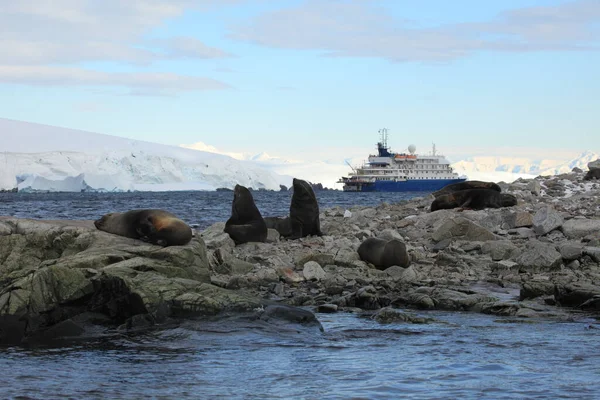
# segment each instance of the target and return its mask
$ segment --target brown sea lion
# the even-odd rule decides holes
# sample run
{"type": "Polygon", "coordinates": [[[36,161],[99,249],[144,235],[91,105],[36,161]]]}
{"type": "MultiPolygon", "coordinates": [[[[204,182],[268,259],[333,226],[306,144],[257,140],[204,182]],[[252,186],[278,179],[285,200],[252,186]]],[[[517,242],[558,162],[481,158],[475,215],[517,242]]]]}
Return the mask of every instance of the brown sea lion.
{"type": "Polygon", "coordinates": [[[280,235],[286,237],[291,236],[292,232],[290,218],[288,217],[265,217],[264,220],[268,229],[274,229],[278,231],[280,235]]]}
{"type": "Polygon", "coordinates": [[[481,210],[487,208],[497,208],[513,206],[517,204],[517,200],[515,196],[510,194],[502,193],[492,189],[467,189],[438,196],[431,204],[431,211],[443,209],[464,208],[468,208],[476,210],[481,210]]]}
{"type": "Polygon", "coordinates": [[[255,203],[251,192],[245,187],[237,184],[234,189],[234,196],[232,204],[232,210],[231,217],[227,220],[224,231],[234,240],[235,244],[241,244],[249,242],[265,242],[267,238],[267,227],[263,218],[255,203]]]}
{"type": "Polygon", "coordinates": [[[441,189],[437,191],[432,193],[436,198],[441,195],[463,190],[472,189],[489,189],[501,192],[500,186],[493,182],[489,182],[473,180],[471,181],[466,181],[447,185],[441,189]]]}
{"type": "Polygon", "coordinates": [[[170,212],[158,209],[142,209],[123,212],[116,212],[107,214],[93,222],[98,230],[122,236],[141,240],[162,246],[186,245],[192,238],[192,229],[183,221],[170,212]]]}
{"type": "Polygon", "coordinates": [[[595,180],[600,180],[600,169],[590,169],[586,174],[583,179],[584,180],[592,180],[597,179],[595,180]]]}
{"type": "Polygon", "coordinates": [[[293,185],[294,192],[291,200],[290,213],[291,235],[287,238],[295,239],[312,235],[322,236],[323,235],[320,229],[319,208],[315,194],[310,184],[303,180],[294,178],[293,185]]]}
{"type": "Polygon", "coordinates": [[[410,258],[406,249],[406,245],[401,241],[397,239],[387,240],[379,238],[368,238],[362,242],[357,251],[361,260],[373,264],[378,270],[383,270],[395,265],[406,268],[410,265],[410,258]]]}

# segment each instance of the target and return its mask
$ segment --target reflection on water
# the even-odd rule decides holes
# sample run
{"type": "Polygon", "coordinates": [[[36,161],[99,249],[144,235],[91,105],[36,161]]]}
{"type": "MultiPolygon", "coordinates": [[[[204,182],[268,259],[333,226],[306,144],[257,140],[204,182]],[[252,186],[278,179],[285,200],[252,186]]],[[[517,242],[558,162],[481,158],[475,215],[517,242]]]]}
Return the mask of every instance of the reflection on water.
{"type": "Polygon", "coordinates": [[[300,333],[271,331],[227,322],[185,321],[178,326],[160,332],[98,340],[61,347],[12,348],[0,350],[0,368],[3,372],[3,397],[27,396],[35,398],[68,397],[79,398],[92,397],[129,398],[150,397],[173,398],[395,398],[401,397],[422,398],[595,398],[600,391],[600,331],[589,321],[562,323],[543,321],[532,323],[506,323],[504,319],[480,314],[429,312],[422,315],[436,318],[438,322],[427,325],[393,324],[385,325],[351,314],[318,314],[325,328],[324,334],[314,330],[300,333]]]}

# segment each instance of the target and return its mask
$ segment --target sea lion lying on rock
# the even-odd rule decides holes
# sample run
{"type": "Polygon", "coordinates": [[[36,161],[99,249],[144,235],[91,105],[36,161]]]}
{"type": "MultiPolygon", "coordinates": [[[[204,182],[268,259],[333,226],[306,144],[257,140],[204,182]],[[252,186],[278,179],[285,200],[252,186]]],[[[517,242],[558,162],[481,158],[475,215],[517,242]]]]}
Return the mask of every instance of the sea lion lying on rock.
{"type": "Polygon", "coordinates": [[[489,189],[467,189],[438,196],[431,204],[431,211],[443,209],[464,208],[468,208],[476,210],[481,210],[487,208],[497,208],[513,206],[517,205],[517,200],[515,196],[510,194],[501,193],[495,190],[489,189]]]}
{"type": "Polygon", "coordinates": [[[432,193],[436,198],[441,195],[464,190],[471,189],[489,189],[501,192],[500,186],[493,182],[489,182],[473,180],[471,181],[466,181],[447,185],[441,189],[437,191],[432,193]]]}
{"type": "Polygon", "coordinates": [[[296,239],[310,235],[322,236],[323,235],[320,229],[319,208],[315,194],[310,184],[303,180],[294,178],[293,185],[294,192],[291,200],[290,211],[290,215],[291,235],[287,237],[290,239],[296,239]]]}
{"type": "Polygon", "coordinates": [[[192,229],[183,221],[170,212],[158,209],[141,209],[124,212],[117,212],[106,214],[94,222],[95,227],[99,230],[118,235],[130,238],[139,239],[154,244],[162,246],[168,246],[185,245],[192,239],[192,229]]]}
{"type": "Polygon", "coordinates": [[[264,220],[266,224],[267,228],[277,230],[281,236],[287,237],[292,235],[290,217],[265,217],[264,220]]]}
{"type": "Polygon", "coordinates": [[[234,189],[234,196],[232,204],[232,210],[231,217],[227,220],[224,230],[234,241],[236,245],[251,242],[265,242],[267,238],[267,227],[263,218],[260,212],[256,206],[251,193],[246,187],[237,184],[234,189]]]}
{"type": "Polygon", "coordinates": [[[372,264],[378,269],[383,270],[395,265],[405,268],[410,265],[410,258],[406,249],[406,245],[401,241],[397,239],[388,240],[377,238],[369,238],[362,242],[357,251],[361,260],[372,264]]]}

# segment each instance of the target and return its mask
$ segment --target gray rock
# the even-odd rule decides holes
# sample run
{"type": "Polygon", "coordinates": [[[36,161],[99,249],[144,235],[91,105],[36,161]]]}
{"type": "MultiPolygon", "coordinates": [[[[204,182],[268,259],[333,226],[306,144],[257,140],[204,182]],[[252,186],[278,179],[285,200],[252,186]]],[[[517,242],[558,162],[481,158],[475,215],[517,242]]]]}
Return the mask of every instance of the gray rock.
{"type": "Polygon", "coordinates": [[[578,244],[565,243],[561,245],[560,244],[559,249],[560,253],[564,260],[568,261],[575,260],[581,257],[583,253],[583,246],[578,244]]]}
{"type": "Polygon", "coordinates": [[[377,237],[381,239],[390,240],[396,239],[401,241],[404,242],[404,239],[401,234],[397,231],[393,229],[385,229],[377,234],[377,237]]]}
{"type": "Polygon", "coordinates": [[[491,255],[492,260],[496,261],[505,260],[515,256],[519,251],[515,245],[511,241],[505,240],[501,240],[497,241],[489,241],[484,243],[482,247],[482,253],[491,255]]]}
{"type": "Polygon", "coordinates": [[[231,248],[235,247],[235,244],[228,234],[224,232],[225,224],[224,222],[220,222],[212,225],[205,230],[201,232],[201,237],[204,241],[207,248],[212,249],[227,247],[231,248]]]}
{"type": "Polygon", "coordinates": [[[590,162],[587,165],[589,170],[600,169],[600,159],[597,159],[597,160],[590,162]]]}
{"type": "Polygon", "coordinates": [[[566,236],[571,239],[579,239],[591,234],[600,232],[600,219],[571,219],[564,222],[562,226],[562,230],[565,235],[566,236]]]}
{"type": "Polygon", "coordinates": [[[303,275],[306,280],[313,280],[320,281],[326,277],[326,273],[323,269],[316,261],[310,261],[306,263],[305,262],[303,270],[303,275]]]}
{"type": "Polygon", "coordinates": [[[544,235],[555,229],[556,229],[562,226],[564,221],[563,217],[555,210],[550,206],[544,206],[535,213],[533,220],[533,226],[534,232],[538,235],[544,235]]]}
{"type": "Polygon", "coordinates": [[[532,240],[526,246],[522,254],[515,259],[515,262],[519,264],[522,270],[534,272],[543,271],[555,270],[560,268],[562,261],[562,256],[556,249],[554,245],[547,243],[543,243],[538,241],[532,240]]]}
{"type": "Polygon", "coordinates": [[[524,227],[529,227],[533,226],[533,217],[530,212],[524,211],[517,211],[508,215],[506,219],[506,223],[509,229],[524,227]]]}
{"type": "Polygon", "coordinates": [[[583,254],[590,256],[595,262],[600,263],[600,247],[593,247],[587,246],[583,248],[583,254]]]}
{"type": "Polygon", "coordinates": [[[431,322],[434,320],[430,318],[417,317],[417,315],[410,313],[403,312],[387,307],[386,307],[379,310],[370,317],[381,324],[398,323],[426,324],[431,322]]]}
{"type": "Polygon", "coordinates": [[[536,195],[539,196],[541,192],[541,187],[540,183],[536,180],[533,180],[527,184],[527,190],[536,195]]]}
{"type": "Polygon", "coordinates": [[[432,235],[432,239],[437,242],[451,238],[459,238],[467,240],[477,240],[482,241],[491,240],[495,240],[496,236],[491,232],[484,228],[462,217],[455,217],[444,222],[432,235]]]}
{"type": "Polygon", "coordinates": [[[280,241],[280,234],[277,230],[268,228],[270,229],[267,230],[267,237],[266,242],[269,243],[276,243],[280,241]]]}

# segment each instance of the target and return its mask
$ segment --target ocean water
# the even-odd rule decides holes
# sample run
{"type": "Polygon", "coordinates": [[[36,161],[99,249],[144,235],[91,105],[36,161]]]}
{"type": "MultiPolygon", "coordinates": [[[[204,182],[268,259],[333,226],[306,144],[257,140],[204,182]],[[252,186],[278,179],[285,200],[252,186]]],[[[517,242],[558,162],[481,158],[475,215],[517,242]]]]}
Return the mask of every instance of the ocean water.
{"type": "MultiPolygon", "coordinates": [[[[314,330],[283,331],[237,321],[186,320],[154,331],[140,334],[124,334],[44,345],[25,345],[0,348],[0,398],[41,399],[133,398],[256,399],[389,399],[403,398],[426,399],[600,399],[600,325],[597,320],[577,314],[570,322],[520,319],[461,312],[417,311],[418,315],[436,319],[430,324],[381,324],[361,315],[348,313],[317,314],[325,332],[314,330]]],[[[79,194],[0,194],[0,214],[24,217],[94,219],[105,212],[150,207],[169,208],[190,223],[203,227],[229,216],[231,193],[180,192],[176,193],[79,194]]],[[[367,194],[324,192],[318,194],[321,208],[397,201],[399,194],[367,194]]],[[[256,201],[264,215],[285,215],[291,195],[287,193],[255,193],[256,201]]]]}

